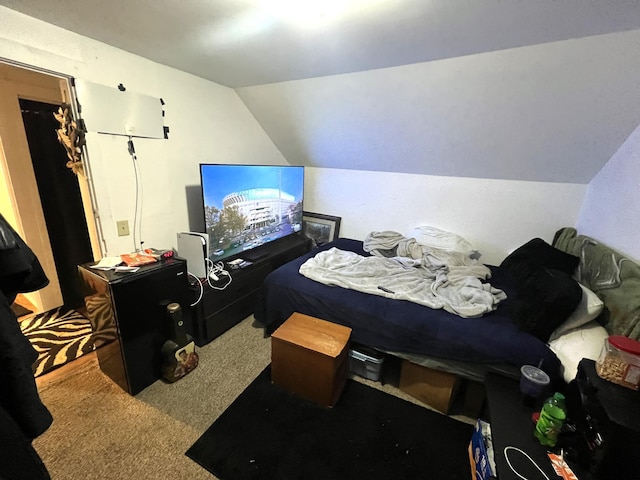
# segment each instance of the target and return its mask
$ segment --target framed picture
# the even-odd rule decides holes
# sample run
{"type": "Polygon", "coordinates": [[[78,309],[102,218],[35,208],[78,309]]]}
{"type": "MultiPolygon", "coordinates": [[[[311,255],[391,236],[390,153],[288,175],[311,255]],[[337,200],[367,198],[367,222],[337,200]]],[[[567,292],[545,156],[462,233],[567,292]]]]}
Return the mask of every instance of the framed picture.
{"type": "Polygon", "coordinates": [[[312,239],[317,247],[337,239],[339,236],[341,217],[337,217],[309,212],[303,211],[303,234],[312,239]]]}

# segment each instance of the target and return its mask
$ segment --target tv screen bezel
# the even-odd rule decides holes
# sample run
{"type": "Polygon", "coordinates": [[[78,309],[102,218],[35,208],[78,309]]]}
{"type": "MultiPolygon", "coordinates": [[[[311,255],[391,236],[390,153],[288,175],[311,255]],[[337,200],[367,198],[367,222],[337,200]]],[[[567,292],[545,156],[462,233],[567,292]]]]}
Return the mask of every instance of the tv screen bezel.
{"type": "MultiPolygon", "coordinates": [[[[302,236],[302,218],[304,206],[304,192],[305,170],[304,166],[290,165],[209,163],[203,162],[199,164],[200,184],[202,199],[202,212],[204,223],[204,231],[209,237],[209,244],[208,258],[214,263],[222,262],[227,263],[235,259],[241,258],[250,261],[254,261],[269,254],[270,248],[274,247],[284,239],[302,236]],[[205,169],[209,167],[218,167],[231,170],[239,170],[243,168],[261,168],[276,169],[299,170],[301,175],[301,187],[299,201],[296,197],[297,192],[292,195],[298,205],[295,212],[298,222],[290,222],[291,228],[286,234],[271,238],[276,232],[261,228],[251,232],[248,237],[253,237],[251,248],[246,248],[245,242],[235,246],[233,251],[227,254],[227,248],[223,254],[215,254],[220,244],[218,238],[212,237],[207,220],[207,195],[205,181],[205,169]],[[245,247],[238,250],[238,246],[245,247]]],[[[257,185],[251,189],[262,188],[273,188],[273,186],[257,185]]],[[[233,188],[222,196],[225,197],[233,192],[233,188]]],[[[281,223],[278,227],[284,227],[281,223]]]]}

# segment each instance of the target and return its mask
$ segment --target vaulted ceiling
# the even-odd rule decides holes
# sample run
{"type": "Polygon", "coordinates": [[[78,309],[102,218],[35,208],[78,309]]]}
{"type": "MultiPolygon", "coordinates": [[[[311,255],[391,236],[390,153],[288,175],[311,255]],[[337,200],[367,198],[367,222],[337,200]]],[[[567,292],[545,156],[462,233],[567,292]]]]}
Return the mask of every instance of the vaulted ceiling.
{"type": "Polygon", "coordinates": [[[173,0],[111,0],[107,1],[67,0],[0,0],[7,7],[91,38],[230,87],[241,87],[395,66],[640,28],[640,8],[635,0],[605,0],[595,1],[573,0],[316,0],[192,0],[180,2],[173,0]],[[319,7],[304,6],[316,2],[319,7]]]}
{"type": "Polygon", "coordinates": [[[328,167],[394,171],[426,174],[587,183],[640,123],[640,75],[635,47],[640,51],[640,6],[636,0],[481,0],[323,0],[315,7],[302,0],[109,0],[0,0],[0,5],[175,68],[235,89],[290,163],[328,167]]]}

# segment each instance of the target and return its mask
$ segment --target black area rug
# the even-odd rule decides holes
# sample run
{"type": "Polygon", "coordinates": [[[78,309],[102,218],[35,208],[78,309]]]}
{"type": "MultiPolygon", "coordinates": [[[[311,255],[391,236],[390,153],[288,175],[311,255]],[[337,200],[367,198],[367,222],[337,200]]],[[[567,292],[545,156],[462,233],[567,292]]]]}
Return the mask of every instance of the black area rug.
{"type": "Polygon", "coordinates": [[[468,480],[471,476],[467,450],[473,427],[349,379],[337,405],[332,408],[322,408],[284,391],[270,382],[270,367],[267,367],[208,429],[185,454],[222,480],[286,479],[325,480],[393,479],[468,480]]]}

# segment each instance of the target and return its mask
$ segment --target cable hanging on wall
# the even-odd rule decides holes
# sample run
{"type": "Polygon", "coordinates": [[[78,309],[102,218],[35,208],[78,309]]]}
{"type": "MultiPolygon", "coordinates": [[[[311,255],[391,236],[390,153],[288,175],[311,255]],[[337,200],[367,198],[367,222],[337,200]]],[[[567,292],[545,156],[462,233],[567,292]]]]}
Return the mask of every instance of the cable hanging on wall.
{"type": "Polygon", "coordinates": [[[133,163],[135,182],[135,205],[133,231],[133,235],[134,251],[137,252],[142,251],[144,242],[141,238],[142,226],[141,227],[142,215],[141,216],[142,208],[142,184],[141,175],[138,164],[133,141],[133,136],[128,136],[128,151],[133,163]]]}

